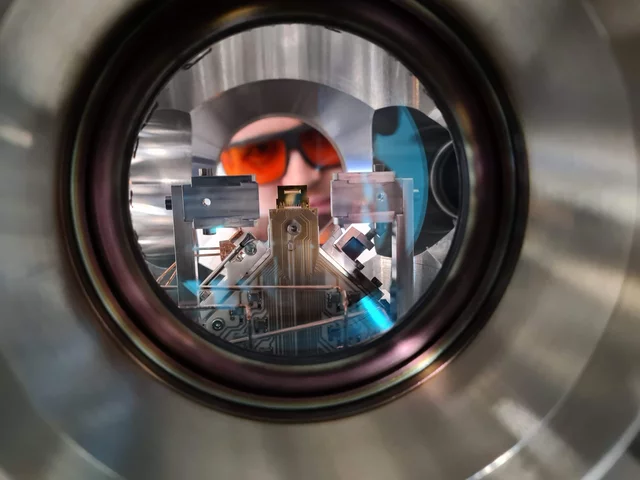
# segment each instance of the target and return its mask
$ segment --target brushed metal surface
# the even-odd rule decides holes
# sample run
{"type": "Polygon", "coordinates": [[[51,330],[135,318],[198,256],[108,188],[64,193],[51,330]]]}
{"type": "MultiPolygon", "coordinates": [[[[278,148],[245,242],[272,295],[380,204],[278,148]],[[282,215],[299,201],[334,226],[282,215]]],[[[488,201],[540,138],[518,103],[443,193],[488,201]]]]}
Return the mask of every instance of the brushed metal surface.
{"type": "Polygon", "coordinates": [[[138,137],[129,172],[130,200],[132,224],[137,236],[138,243],[147,261],[152,265],[165,268],[172,264],[175,258],[174,249],[172,213],[165,208],[165,198],[171,194],[171,186],[187,184],[192,180],[192,142],[191,119],[189,113],[175,110],[155,109],[147,120],[138,137]]]}
{"type": "Polygon", "coordinates": [[[320,26],[286,24],[255,28],[232,36],[219,42],[195,58],[202,58],[190,68],[177,73],[166,86],[158,100],[160,108],[172,108],[188,112],[220,93],[251,82],[282,78],[315,82],[348,94],[375,109],[396,105],[410,106],[432,115],[436,121],[444,122],[433,101],[421,87],[416,77],[391,55],[381,48],[352,34],[333,30],[320,26]]]}
{"type": "Polygon", "coordinates": [[[451,0],[447,3],[461,15],[489,51],[504,79],[523,129],[531,171],[531,206],[525,245],[514,276],[491,321],[464,352],[435,377],[410,394],[368,413],[323,424],[278,425],[233,418],[191,401],[158,382],[127,358],[95,325],[94,312],[69,269],[57,224],[56,179],[61,119],[76,78],[105,30],[136,1],[15,0],[0,20],[0,251],[0,301],[4,312],[0,326],[0,466],[8,478],[182,478],[287,479],[368,478],[372,479],[477,478],[516,479],[637,478],[637,433],[640,426],[640,306],[637,174],[640,122],[640,27],[636,1],[620,0],[530,2],[451,0]]]}
{"type": "MultiPolygon", "coordinates": [[[[193,155],[199,159],[205,159],[213,164],[218,162],[219,153],[230,141],[236,132],[257,119],[281,115],[296,117],[321,131],[331,139],[342,158],[345,168],[351,171],[372,171],[372,122],[375,109],[370,105],[349,94],[312,81],[287,78],[286,69],[280,68],[279,77],[269,80],[253,81],[224,91],[196,106],[191,112],[193,131],[193,155]]],[[[403,84],[399,83],[394,86],[399,89],[403,84]]]]}
{"type": "Polygon", "coordinates": [[[333,141],[343,160],[345,168],[351,171],[370,171],[372,160],[372,135],[371,130],[374,108],[350,95],[323,85],[305,80],[287,79],[285,69],[280,69],[280,79],[252,82],[224,91],[196,106],[189,112],[157,107],[141,131],[130,171],[130,176],[133,226],[146,259],[151,265],[166,268],[174,261],[174,244],[171,212],[165,210],[165,197],[169,195],[171,186],[190,183],[191,174],[197,175],[198,167],[217,168],[220,152],[238,130],[256,119],[276,115],[295,116],[320,129],[333,141]]]}

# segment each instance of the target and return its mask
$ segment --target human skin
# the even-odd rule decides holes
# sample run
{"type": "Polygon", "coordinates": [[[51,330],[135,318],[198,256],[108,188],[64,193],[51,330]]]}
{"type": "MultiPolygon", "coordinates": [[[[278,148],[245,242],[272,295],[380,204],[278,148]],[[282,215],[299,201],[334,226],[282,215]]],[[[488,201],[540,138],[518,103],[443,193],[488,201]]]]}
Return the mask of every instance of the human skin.
{"type": "MultiPolygon", "coordinates": [[[[318,209],[319,223],[321,227],[330,222],[330,183],[334,173],[342,170],[340,166],[323,170],[317,170],[307,163],[298,150],[290,150],[289,155],[289,162],[287,170],[282,178],[274,182],[259,185],[260,218],[256,227],[242,230],[248,231],[261,240],[266,240],[268,235],[268,214],[270,209],[276,208],[277,187],[281,185],[307,185],[307,192],[311,207],[318,209]]],[[[300,120],[289,117],[271,117],[256,121],[239,130],[232,138],[230,143],[249,141],[253,138],[289,130],[303,124],[300,120]]]]}

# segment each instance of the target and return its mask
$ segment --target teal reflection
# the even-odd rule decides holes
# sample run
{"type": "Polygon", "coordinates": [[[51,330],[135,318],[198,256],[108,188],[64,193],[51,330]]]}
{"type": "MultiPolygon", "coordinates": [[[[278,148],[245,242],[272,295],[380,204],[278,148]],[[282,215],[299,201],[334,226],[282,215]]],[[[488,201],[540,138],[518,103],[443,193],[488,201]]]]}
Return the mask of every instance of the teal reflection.
{"type": "Polygon", "coordinates": [[[394,112],[397,117],[397,126],[392,132],[383,134],[374,132],[373,137],[373,149],[374,157],[395,173],[397,178],[413,178],[414,190],[414,235],[416,240],[421,230],[427,210],[428,192],[429,187],[428,182],[429,175],[428,162],[420,132],[408,108],[404,107],[396,107],[394,112]]]}
{"type": "Polygon", "coordinates": [[[360,300],[359,305],[366,313],[368,318],[380,332],[384,332],[388,330],[393,326],[393,322],[391,320],[385,313],[377,302],[375,302],[368,297],[365,297],[360,300]]]}

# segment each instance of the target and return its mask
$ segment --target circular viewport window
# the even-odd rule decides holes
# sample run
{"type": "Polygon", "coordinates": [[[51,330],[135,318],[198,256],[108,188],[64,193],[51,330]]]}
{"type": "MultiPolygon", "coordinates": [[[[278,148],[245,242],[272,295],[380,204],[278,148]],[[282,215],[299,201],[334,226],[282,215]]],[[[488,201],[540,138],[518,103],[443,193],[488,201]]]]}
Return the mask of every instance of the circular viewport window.
{"type": "MultiPolygon", "coordinates": [[[[398,325],[426,294],[444,263],[455,231],[462,196],[459,166],[441,113],[414,76],[384,50],[356,36],[309,25],[278,25],[246,31],[217,43],[176,74],[157,99],[154,109],[141,128],[130,169],[130,210],[137,241],[148,268],[158,284],[204,338],[267,355],[286,357],[322,356],[368,343],[398,325]],[[273,56],[273,63],[256,64],[233,82],[212,75],[204,85],[194,81],[193,71],[223,72],[230,44],[263,48],[273,56]],[[370,89],[356,83],[363,79],[351,57],[336,53],[354,48],[399,73],[394,81],[383,75],[384,67],[369,73],[370,89]],[[287,47],[286,38],[327,37],[327,41],[287,47]],[[295,50],[317,48],[317,55],[297,56],[295,50]],[[290,62],[304,57],[306,65],[294,65],[290,62]]],[[[239,55],[251,56],[256,53],[242,50],[239,55]]]]}

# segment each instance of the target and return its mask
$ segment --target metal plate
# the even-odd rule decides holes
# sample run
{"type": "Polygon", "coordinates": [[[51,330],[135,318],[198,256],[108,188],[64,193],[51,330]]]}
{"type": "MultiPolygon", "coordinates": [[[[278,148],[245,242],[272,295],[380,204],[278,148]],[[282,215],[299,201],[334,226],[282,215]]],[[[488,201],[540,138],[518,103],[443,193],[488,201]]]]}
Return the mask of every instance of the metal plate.
{"type": "Polygon", "coordinates": [[[73,273],[59,232],[56,183],[61,122],[77,76],[107,28],[136,2],[15,0],[0,21],[0,142],[1,248],[0,297],[4,312],[0,328],[0,383],[4,401],[0,416],[0,465],[9,478],[234,478],[296,479],[357,478],[385,479],[462,478],[638,478],[639,472],[632,442],[640,426],[638,292],[640,245],[635,239],[637,215],[636,171],[640,101],[637,55],[640,36],[636,2],[629,0],[530,2],[450,0],[447,5],[465,20],[490,53],[505,81],[522,126],[531,169],[531,210],[523,253],[509,288],[488,325],[459,357],[416,391],[372,412],[328,423],[284,426],[244,420],[201,406],[158,382],[132,361],[97,327],[96,314],[73,273]]]}

